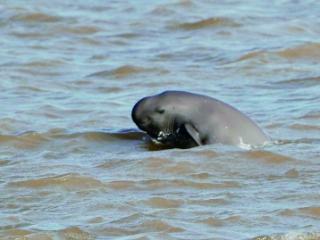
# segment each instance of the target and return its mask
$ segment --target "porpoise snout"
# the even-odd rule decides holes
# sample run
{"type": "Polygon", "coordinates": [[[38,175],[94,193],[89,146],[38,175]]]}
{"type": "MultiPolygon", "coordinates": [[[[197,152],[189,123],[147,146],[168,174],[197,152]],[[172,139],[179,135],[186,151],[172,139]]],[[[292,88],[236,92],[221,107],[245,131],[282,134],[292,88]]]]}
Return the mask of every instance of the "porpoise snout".
{"type": "Polygon", "coordinates": [[[136,119],[136,122],[135,122],[140,129],[144,131],[146,131],[148,126],[149,126],[151,122],[150,121],[148,118],[139,118],[141,119],[136,119]]]}

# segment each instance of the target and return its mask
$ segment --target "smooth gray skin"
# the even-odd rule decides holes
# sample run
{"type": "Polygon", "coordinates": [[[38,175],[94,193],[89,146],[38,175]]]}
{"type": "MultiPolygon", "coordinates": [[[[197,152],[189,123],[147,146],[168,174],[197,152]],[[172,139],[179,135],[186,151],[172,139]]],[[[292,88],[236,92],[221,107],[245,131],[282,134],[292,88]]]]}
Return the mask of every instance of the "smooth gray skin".
{"type": "Polygon", "coordinates": [[[261,145],[269,141],[268,137],[252,120],[235,108],[221,101],[207,96],[180,91],[166,91],[157,95],[146,97],[136,103],[132,111],[132,119],[140,129],[147,132],[151,137],[159,142],[166,143],[174,147],[190,147],[200,145],[218,143],[241,146],[252,145],[261,145]]]}

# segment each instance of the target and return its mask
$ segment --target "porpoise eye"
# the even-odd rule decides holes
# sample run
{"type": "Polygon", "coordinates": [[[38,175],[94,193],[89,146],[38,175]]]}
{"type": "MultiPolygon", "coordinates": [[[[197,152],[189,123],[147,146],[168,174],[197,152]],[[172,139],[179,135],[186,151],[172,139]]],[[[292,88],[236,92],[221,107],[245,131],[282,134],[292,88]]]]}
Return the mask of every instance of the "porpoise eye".
{"type": "Polygon", "coordinates": [[[156,111],[157,113],[162,114],[166,111],[163,109],[157,108],[156,111]]]}

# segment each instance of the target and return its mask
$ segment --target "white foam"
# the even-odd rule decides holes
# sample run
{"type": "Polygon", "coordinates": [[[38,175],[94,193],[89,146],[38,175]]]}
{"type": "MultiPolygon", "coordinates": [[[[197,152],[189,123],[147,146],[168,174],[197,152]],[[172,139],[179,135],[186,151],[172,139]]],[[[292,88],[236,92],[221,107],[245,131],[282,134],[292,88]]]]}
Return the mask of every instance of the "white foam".
{"type": "Polygon", "coordinates": [[[282,234],[267,236],[263,236],[254,238],[254,240],[320,240],[320,232],[311,232],[307,233],[299,232],[289,232],[291,233],[282,234]]]}
{"type": "Polygon", "coordinates": [[[239,137],[239,142],[241,142],[237,145],[241,148],[246,150],[250,150],[254,147],[252,145],[244,143],[244,142],[242,137],[239,137]]]}

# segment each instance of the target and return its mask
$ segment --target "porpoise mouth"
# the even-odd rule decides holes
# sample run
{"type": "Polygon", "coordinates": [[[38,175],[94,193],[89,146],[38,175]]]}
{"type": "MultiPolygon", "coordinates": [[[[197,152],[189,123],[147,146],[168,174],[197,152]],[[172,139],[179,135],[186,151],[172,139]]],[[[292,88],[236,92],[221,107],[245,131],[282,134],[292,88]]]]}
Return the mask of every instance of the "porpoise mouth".
{"type": "Polygon", "coordinates": [[[186,130],[184,126],[182,125],[172,131],[169,132],[161,130],[157,133],[155,137],[153,137],[149,134],[151,137],[152,141],[156,144],[161,144],[165,146],[171,147],[186,148],[194,147],[198,145],[186,130]]]}
{"type": "Polygon", "coordinates": [[[166,132],[161,130],[157,133],[155,137],[152,137],[153,142],[155,142],[157,144],[163,144],[167,145],[174,144],[177,140],[177,135],[179,131],[177,128],[175,132],[166,132]]]}
{"type": "Polygon", "coordinates": [[[171,138],[169,137],[174,135],[172,133],[168,133],[161,131],[160,131],[157,136],[156,140],[160,142],[167,140],[169,138],[171,138]]]}

